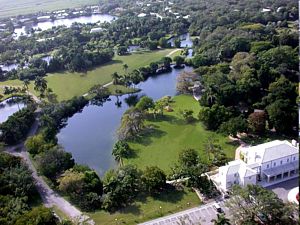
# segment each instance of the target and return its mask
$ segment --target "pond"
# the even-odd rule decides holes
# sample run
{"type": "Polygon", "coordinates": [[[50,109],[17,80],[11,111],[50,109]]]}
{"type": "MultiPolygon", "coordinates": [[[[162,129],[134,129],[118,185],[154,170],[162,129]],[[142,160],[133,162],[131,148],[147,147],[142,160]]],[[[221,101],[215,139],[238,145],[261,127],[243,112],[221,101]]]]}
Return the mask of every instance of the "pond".
{"type": "Polygon", "coordinates": [[[16,39],[17,38],[23,34],[24,35],[27,33],[25,32],[31,29],[31,28],[36,29],[46,30],[51,28],[54,26],[59,26],[64,25],[68,27],[69,27],[75,22],[84,24],[102,22],[100,23],[106,22],[110,22],[115,19],[116,19],[116,17],[106,14],[94,14],[90,16],[81,16],[76,18],[72,18],[60,19],[52,21],[40,22],[31,26],[24,26],[21,28],[17,28],[14,30],[15,34],[16,39]]]}
{"type": "MultiPolygon", "coordinates": [[[[120,124],[121,118],[126,109],[129,107],[127,103],[129,97],[134,98],[135,95],[124,95],[120,97],[111,96],[111,101],[104,102],[103,106],[88,105],[79,113],[77,113],[67,121],[67,126],[63,128],[57,136],[59,145],[60,144],[66,149],[64,150],[71,152],[75,161],[81,164],[85,164],[96,170],[100,176],[103,176],[106,171],[116,166],[116,162],[111,154],[113,146],[116,140],[116,132],[120,124]]],[[[167,95],[172,96],[176,95],[176,79],[177,75],[184,71],[192,71],[192,67],[186,67],[183,69],[173,69],[171,72],[151,77],[137,86],[142,90],[137,94],[137,98],[143,95],[146,95],[156,100],[167,95]]]]}
{"type": "Polygon", "coordinates": [[[168,42],[169,44],[170,42],[172,47],[176,46],[175,45],[174,42],[176,38],[179,38],[181,41],[181,48],[185,48],[186,47],[191,48],[193,46],[193,42],[190,38],[190,34],[188,33],[181,35],[178,37],[174,37],[169,39],[168,42]]]}
{"type": "Polygon", "coordinates": [[[1,123],[5,122],[8,118],[10,116],[21,109],[25,107],[24,103],[21,102],[16,99],[13,99],[11,98],[4,101],[0,102],[0,123],[1,123]]]}

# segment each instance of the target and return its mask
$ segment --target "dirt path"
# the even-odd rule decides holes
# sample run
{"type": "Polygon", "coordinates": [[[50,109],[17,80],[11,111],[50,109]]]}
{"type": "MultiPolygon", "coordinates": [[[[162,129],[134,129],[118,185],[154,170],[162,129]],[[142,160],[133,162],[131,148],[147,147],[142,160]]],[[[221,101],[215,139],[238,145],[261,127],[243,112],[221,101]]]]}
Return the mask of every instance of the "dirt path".
{"type": "MultiPolygon", "coordinates": [[[[50,208],[55,206],[72,220],[80,223],[81,225],[84,221],[87,224],[95,224],[93,220],[84,214],[58,194],[49,187],[47,183],[43,179],[43,178],[38,175],[37,171],[32,162],[29,156],[29,154],[26,150],[24,146],[24,142],[17,145],[8,147],[6,150],[9,154],[22,158],[32,173],[32,176],[35,181],[36,187],[44,203],[45,207],[50,208]]],[[[31,130],[29,132],[28,136],[32,136],[37,132],[38,128],[38,120],[36,120],[32,126],[31,130]]]]}
{"type": "Polygon", "coordinates": [[[241,159],[240,158],[240,153],[241,149],[248,146],[246,143],[239,138],[234,138],[236,137],[229,136],[229,139],[234,141],[238,141],[240,145],[236,150],[235,153],[235,160],[241,159]]]}
{"type": "Polygon", "coordinates": [[[166,57],[169,57],[176,52],[181,50],[182,49],[178,48],[172,51],[168,54],[167,53],[166,57]]]}

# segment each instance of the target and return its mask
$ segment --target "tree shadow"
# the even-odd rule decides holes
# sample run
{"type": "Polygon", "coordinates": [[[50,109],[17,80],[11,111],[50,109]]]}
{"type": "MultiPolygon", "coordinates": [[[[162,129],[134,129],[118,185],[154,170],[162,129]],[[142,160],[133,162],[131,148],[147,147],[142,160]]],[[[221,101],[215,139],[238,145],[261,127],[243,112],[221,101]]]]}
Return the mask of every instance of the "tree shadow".
{"type": "Polygon", "coordinates": [[[183,189],[184,190],[180,190],[171,185],[167,185],[165,189],[161,192],[158,194],[151,196],[156,200],[158,200],[164,202],[172,203],[176,203],[182,200],[182,199],[186,193],[187,192],[183,189]]]}
{"type": "Polygon", "coordinates": [[[160,138],[165,135],[166,135],[166,132],[159,130],[157,125],[152,124],[146,128],[140,136],[136,137],[134,141],[133,142],[141,144],[145,146],[149,145],[154,141],[151,139],[156,138],[160,138]]]}
{"type": "Polygon", "coordinates": [[[130,205],[125,207],[125,208],[119,210],[118,212],[121,214],[132,214],[136,216],[141,215],[141,206],[134,203],[130,205]]]}

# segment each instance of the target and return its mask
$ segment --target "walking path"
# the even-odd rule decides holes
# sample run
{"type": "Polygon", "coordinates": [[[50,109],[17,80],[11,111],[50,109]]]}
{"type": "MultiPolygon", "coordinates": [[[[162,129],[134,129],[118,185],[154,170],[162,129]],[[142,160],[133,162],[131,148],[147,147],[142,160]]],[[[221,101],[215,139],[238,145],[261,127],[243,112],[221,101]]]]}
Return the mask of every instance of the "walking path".
{"type": "Polygon", "coordinates": [[[170,57],[172,54],[177,53],[175,52],[182,50],[179,48],[176,49],[167,54],[166,57],[170,57]]]}
{"type": "Polygon", "coordinates": [[[229,139],[234,141],[238,141],[240,145],[236,150],[235,153],[235,160],[241,159],[240,158],[240,153],[241,149],[250,146],[247,144],[239,138],[234,138],[236,137],[229,136],[229,139]]]}
{"type": "MultiPolygon", "coordinates": [[[[6,150],[6,152],[12,155],[22,158],[32,173],[32,176],[35,181],[36,188],[40,195],[42,199],[45,206],[46,207],[50,208],[55,206],[72,220],[78,222],[80,225],[84,222],[91,225],[95,224],[92,219],[85,215],[75,207],[54,191],[53,191],[43,179],[43,178],[39,176],[35,167],[30,159],[29,155],[24,146],[24,142],[17,145],[8,147],[6,150]]],[[[29,131],[28,136],[32,136],[37,132],[38,128],[38,120],[36,120],[32,126],[31,130],[29,131]]]]}

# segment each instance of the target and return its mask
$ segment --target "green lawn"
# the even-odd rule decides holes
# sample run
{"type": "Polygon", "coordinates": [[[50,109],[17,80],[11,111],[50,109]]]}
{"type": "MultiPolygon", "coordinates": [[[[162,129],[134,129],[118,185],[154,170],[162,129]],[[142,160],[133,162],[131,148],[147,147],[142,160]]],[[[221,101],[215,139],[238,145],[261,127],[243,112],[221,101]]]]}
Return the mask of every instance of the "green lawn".
{"type": "MultiPolygon", "coordinates": [[[[128,71],[129,72],[142,66],[145,66],[153,62],[158,60],[173,50],[174,49],[168,49],[164,50],[160,50],[148,52],[138,53],[126,56],[116,56],[113,61],[102,66],[96,68],[85,73],[78,73],[64,72],[48,74],[46,78],[48,82],[48,87],[52,88],[52,89],[58,96],[58,101],[70,99],[74,96],[79,96],[85,94],[90,88],[96,84],[105,84],[111,82],[111,73],[117,72],[121,74],[125,73],[123,69],[123,64],[127,64],[129,66],[128,71]]],[[[19,80],[8,80],[10,81],[0,82],[0,86],[3,85],[13,85],[17,86],[23,83],[19,80]]],[[[36,93],[33,89],[33,85],[31,81],[29,88],[31,92],[36,93]]]]}
{"type": "Polygon", "coordinates": [[[122,210],[122,211],[110,214],[110,213],[102,211],[98,211],[94,213],[89,214],[96,224],[106,225],[117,224],[135,224],[139,223],[159,217],[177,212],[189,208],[194,207],[200,204],[200,201],[196,194],[192,191],[186,189],[182,191],[171,191],[167,193],[163,193],[159,196],[155,198],[151,197],[142,197],[138,200],[131,206],[129,206],[122,210]]]}
{"type": "Polygon", "coordinates": [[[52,1],[46,0],[15,0],[11,1],[5,0],[0,0],[0,17],[6,17],[10,16],[23,15],[31,13],[35,13],[41,11],[51,11],[60,9],[73,8],[88,5],[92,5],[99,4],[99,0],[50,0],[52,1]]]}
{"type": "Polygon", "coordinates": [[[137,165],[138,168],[142,169],[148,166],[156,165],[167,172],[169,172],[170,167],[177,161],[178,154],[182,149],[189,148],[193,148],[199,152],[201,158],[205,160],[208,159],[204,151],[204,143],[209,136],[214,135],[218,142],[224,149],[228,157],[234,158],[234,153],[237,146],[232,143],[229,138],[206,130],[201,123],[197,121],[191,124],[187,124],[180,116],[177,112],[181,109],[193,109],[195,119],[199,111],[199,105],[192,96],[182,95],[174,97],[174,103],[172,103],[173,112],[166,112],[164,118],[160,120],[147,121],[147,125],[150,125],[155,129],[135,142],[129,142],[130,146],[134,151],[135,157],[125,160],[125,163],[129,163],[137,165]]]}

